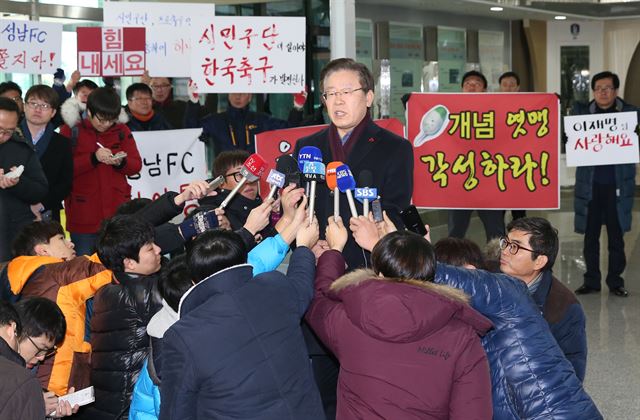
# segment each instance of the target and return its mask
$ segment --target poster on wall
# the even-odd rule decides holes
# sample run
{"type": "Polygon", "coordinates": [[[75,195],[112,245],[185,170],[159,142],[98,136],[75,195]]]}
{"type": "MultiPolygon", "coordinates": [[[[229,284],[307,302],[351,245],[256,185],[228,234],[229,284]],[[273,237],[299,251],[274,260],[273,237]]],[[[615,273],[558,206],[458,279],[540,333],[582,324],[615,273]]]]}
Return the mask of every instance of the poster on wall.
{"type": "Polygon", "coordinates": [[[478,33],[479,55],[480,61],[480,69],[487,79],[488,83],[488,91],[496,92],[499,91],[499,77],[505,71],[504,50],[504,33],[495,31],[486,31],[480,30],[478,33]]]}
{"type": "Polygon", "coordinates": [[[439,92],[459,92],[461,89],[461,81],[464,73],[466,61],[466,32],[464,29],[456,28],[438,27],[438,51],[439,83],[439,92]]]}
{"type": "Polygon", "coordinates": [[[190,77],[191,42],[190,31],[194,17],[215,16],[215,4],[169,3],[133,2],[110,1],[104,3],[104,25],[119,27],[146,27],[146,65],[150,76],[167,77],[190,77]]]}
{"type": "Polygon", "coordinates": [[[391,70],[391,117],[398,118],[404,123],[405,119],[405,110],[402,101],[403,95],[413,92],[420,92],[422,89],[422,70],[424,62],[424,51],[423,28],[421,25],[414,25],[395,23],[389,23],[389,50],[391,70]]]}
{"type": "Polygon", "coordinates": [[[193,46],[191,65],[191,77],[201,93],[297,93],[303,90],[305,85],[305,66],[306,36],[305,17],[270,17],[223,17],[201,18],[191,27],[191,37],[193,46]]]}
{"type": "Polygon", "coordinates": [[[413,94],[408,103],[408,138],[414,146],[414,185],[413,202],[417,207],[452,209],[559,209],[559,110],[557,97],[553,94],[509,94],[471,93],[439,94],[413,94]]]}
{"type": "Polygon", "coordinates": [[[35,74],[54,73],[60,65],[62,37],[62,24],[36,21],[12,20],[0,19],[0,72],[15,73],[30,73],[35,74]]]}
{"type": "Polygon", "coordinates": [[[83,77],[100,76],[106,77],[133,76],[143,75],[145,68],[145,28],[104,27],[79,27],[76,29],[77,35],[77,52],[78,56],[77,67],[83,77]]]}

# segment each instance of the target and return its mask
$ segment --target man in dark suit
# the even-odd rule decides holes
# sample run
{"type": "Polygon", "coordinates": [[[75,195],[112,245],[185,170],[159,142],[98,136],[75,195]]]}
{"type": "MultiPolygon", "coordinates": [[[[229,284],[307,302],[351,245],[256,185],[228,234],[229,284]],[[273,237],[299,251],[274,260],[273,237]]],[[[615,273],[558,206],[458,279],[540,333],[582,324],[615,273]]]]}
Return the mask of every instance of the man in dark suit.
{"type": "MultiPolygon", "coordinates": [[[[328,128],[298,141],[293,156],[297,157],[299,150],[305,146],[314,146],[322,150],[324,164],[334,161],[341,161],[349,166],[357,181],[363,171],[370,171],[373,176],[373,184],[357,186],[377,188],[383,208],[394,223],[403,228],[399,213],[410,204],[413,187],[413,157],[411,144],[406,140],[378,126],[372,121],[369,110],[374,100],[374,82],[372,74],[366,66],[351,59],[341,58],[329,62],[322,71],[320,77],[320,89],[331,123],[328,128]]],[[[329,216],[333,214],[333,193],[323,183],[317,187],[315,211],[323,233],[329,216]]],[[[368,266],[370,254],[359,247],[351,234],[343,253],[350,269],[368,266]]],[[[344,196],[340,201],[340,215],[346,222],[351,216],[347,201],[344,196]]],[[[356,207],[359,215],[363,214],[362,205],[356,201],[356,207]]]]}

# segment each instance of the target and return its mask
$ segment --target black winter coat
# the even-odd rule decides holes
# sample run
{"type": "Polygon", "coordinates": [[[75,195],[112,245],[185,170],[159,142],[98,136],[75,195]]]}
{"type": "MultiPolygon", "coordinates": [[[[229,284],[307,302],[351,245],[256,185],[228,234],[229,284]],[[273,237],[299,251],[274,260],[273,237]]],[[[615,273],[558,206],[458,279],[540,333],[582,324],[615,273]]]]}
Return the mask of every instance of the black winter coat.
{"type": "Polygon", "coordinates": [[[91,369],[91,383],[94,387],[96,401],[82,412],[82,418],[94,420],[119,418],[124,419],[128,418],[129,407],[134,385],[149,350],[149,338],[145,330],[150,319],[162,306],[157,287],[159,272],[148,276],[136,276],[125,273],[114,273],[119,284],[113,283],[103,287],[96,294],[94,300],[93,315],[91,321],[91,344],[92,348],[91,369]]]}

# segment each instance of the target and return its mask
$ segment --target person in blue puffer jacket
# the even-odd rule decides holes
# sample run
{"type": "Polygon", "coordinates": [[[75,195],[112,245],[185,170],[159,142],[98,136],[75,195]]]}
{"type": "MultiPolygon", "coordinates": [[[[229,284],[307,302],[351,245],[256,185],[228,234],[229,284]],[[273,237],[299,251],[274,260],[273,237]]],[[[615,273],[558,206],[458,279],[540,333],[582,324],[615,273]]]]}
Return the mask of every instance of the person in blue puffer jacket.
{"type": "MultiPolygon", "coordinates": [[[[184,255],[171,260],[162,275],[159,284],[159,292],[163,299],[162,304],[162,309],[152,317],[147,327],[147,333],[151,338],[151,348],[149,356],[145,361],[139,377],[135,385],[129,414],[129,420],[145,420],[158,419],[160,411],[160,394],[159,390],[160,380],[162,339],[165,333],[174,323],[178,321],[179,303],[182,296],[193,284],[187,272],[184,255]]],[[[248,253],[248,263],[253,266],[253,276],[274,270],[280,265],[286,256],[300,226],[304,212],[305,199],[299,208],[298,217],[293,219],[281,232],[275,236],[266,238],[248,253]]]]}
{"type": "Polygon", "coordinates": [[[435,282],[460,289],[471,296],[471,305],[493,323],[495,328],[481,339],[490,364],[493,393],[494,420],[530,419],[579,420],[598,420],[603,418],[582,385],[569,361],[565,357],[553,337],[546,322],[528,292],[525,283],[506,275],[489,273],[481,270],[470,270],[438,263],[435,282]]]}

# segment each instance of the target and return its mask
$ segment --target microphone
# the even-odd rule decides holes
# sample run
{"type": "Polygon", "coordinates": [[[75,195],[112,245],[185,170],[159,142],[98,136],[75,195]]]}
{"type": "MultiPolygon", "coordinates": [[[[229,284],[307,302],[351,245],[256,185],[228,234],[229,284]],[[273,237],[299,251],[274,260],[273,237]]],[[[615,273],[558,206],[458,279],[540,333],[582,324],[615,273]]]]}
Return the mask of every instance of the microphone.
{"type": "Polygon", "coordinates": [[[325,166],[322,162],[306,161],[304,166],[303,175],[306,181],[310,181],[310,190],[308,210],[309,210],[309,219],[311,222],[313,215],[315,203],[316,187],[318,181],[324,182],[325,178],[325,166]]]}
{"type": "Polygon", "coordinates": [[[363,204],[363,215],[368,218],[369,210],[369,206],[370,200],[375,200],[377,197],[377,189],[368,187],[368,186],[373,185],[373,173],[369,170],[362,170],[359,175],[359,184],[364,187],[360,188],[356,188],[355,193],[355,198],[363,204]]]}
{"type": "MultiPolygon", "coordinates": [[[[322,162],[322,153],[318,147],[312,146],[306,146],[301,148],[298,154],[298,166],[300,171],[304,173],[304,166],[306,162],[322,162]]],[[[306,189],[306,194],[310,195],[309,189],[309,185],[307,182],[306,189]]]]}
{"type": "Polygon", "coordinates": [[[275,169],[271,169],[266,181],[272,186],[269,193],[267,199],[273,198],[276,192],[278,187],[283,188],[285,181],[285,175],[277,170],[275,169]]]}
{"type": "Polygon", "coordinates": [[[235,195],[246,182],[255,182],[262,176],[266,167],[266,163],[260,155],[255,153],[250,155],[244,163],[240,171],[242,178],[222,203],[219,208],[224,209],[235,195]]]}
{"type": "Polygon", "coordinates": [[[326,168],[326,179],[327,187],[333,192],[334,196],[334,221],[339,217],[340,209],[340,192],[337,187],[337,183],[336,168],[344,164],[339,161],[333,161],[328,164],[326,168]]]}
{"type": "Polygon", "coordinates": [[[344,164],[336,168],[337,185],[340,191],[346,194],[347,196],[352,217],[358,218],[357,212],[353,198],[352,191],[356,185],[355,180],[348,165],[344,164]]]}
{"type": "Polygon", "coordinates": [[[279,157],[276,162],[276,170],[284,174],[285,176],[285,185],[288,185],[292,183],[299,187],[301,186],[301,174],[298,166],[298,162],[290,155],[286,154],[279,157]]]}

